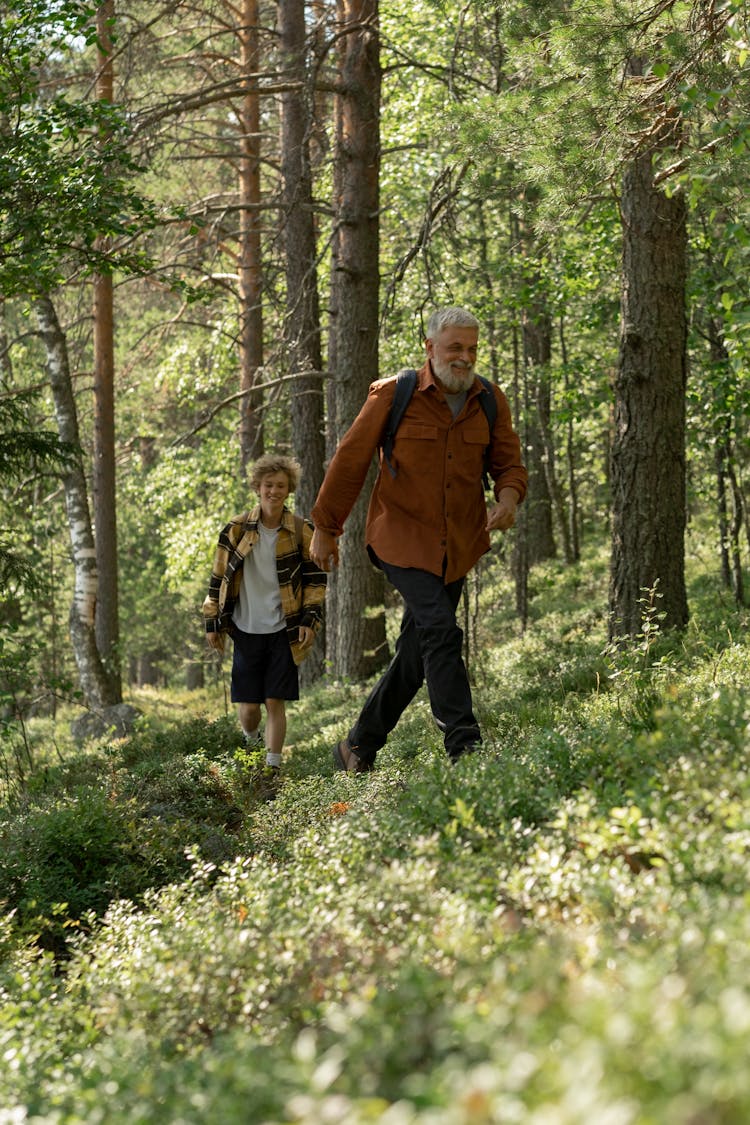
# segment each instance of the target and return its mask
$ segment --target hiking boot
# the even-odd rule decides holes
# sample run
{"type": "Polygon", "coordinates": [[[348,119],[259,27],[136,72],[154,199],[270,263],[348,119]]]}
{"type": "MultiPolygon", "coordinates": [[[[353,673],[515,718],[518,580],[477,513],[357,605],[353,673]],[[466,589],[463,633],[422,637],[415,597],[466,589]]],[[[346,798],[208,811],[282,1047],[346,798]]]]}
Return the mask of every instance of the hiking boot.
{"type": "Polygon", "coordinates": [[[345,738],[336,744],[332,751],[334,762],[337,769],[345,772],[358,773],[371,772],[373,768],[373,763],[365,763],[356,752],[356,748],[352,746],[348,738],[345,738]]]}

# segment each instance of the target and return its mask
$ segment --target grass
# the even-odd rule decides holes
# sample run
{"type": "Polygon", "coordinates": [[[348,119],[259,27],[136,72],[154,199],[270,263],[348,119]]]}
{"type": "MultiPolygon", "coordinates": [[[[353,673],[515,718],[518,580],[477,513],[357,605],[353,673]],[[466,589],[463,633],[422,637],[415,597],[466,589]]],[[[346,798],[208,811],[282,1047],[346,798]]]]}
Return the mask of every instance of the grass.
{"type": "Polygon", "coordinates": [[[3,817],[0,893],[11,910],[0,927],[0,1053],[0,1122],[293,1122],[581,1125],[740,1125],[750,1116],[750,1081],[744,1059],[750,1026],[748,874],[750,803],[747,618],[693,562],[690,626],[682,637],[660,638],[622,652],[608,651],[601,609],[607,567],[595,553],[574,569],[552,564],[535,569],[530,629],[522,635],[512,621],[512,593],[490,566],[483,580],[472,664],[486,752],[450,767],[422,694],[404,717],[370,775],[351,777],[333,772],[329,745],[346,731],[365,688],[324,682],[290,709],[289,751],[275,800],[237,766],[237,730],[219,680],[202,695],[141,696],[147,717],[132,739],[76,751],[55,735],[55,751],[3,817]]]}

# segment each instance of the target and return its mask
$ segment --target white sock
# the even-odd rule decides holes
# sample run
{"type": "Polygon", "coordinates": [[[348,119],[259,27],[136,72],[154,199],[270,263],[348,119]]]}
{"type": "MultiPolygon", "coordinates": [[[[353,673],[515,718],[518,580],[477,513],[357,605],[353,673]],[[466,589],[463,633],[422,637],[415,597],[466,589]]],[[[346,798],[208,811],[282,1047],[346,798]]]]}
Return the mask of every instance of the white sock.
{"type": "Polygon", "coordinates": [[[243,728],[244,739],[247,743],[251,743],[255,742],[259,740],[259,727],[256,727],[253,731],[248,731],[243,728]]]}
{"type": "Polygon", "coordinates": [[[266,756],[266,765],[278,768],[281,764],[281,753],[274,753],[270,751],[267,751],[266,756]]]}

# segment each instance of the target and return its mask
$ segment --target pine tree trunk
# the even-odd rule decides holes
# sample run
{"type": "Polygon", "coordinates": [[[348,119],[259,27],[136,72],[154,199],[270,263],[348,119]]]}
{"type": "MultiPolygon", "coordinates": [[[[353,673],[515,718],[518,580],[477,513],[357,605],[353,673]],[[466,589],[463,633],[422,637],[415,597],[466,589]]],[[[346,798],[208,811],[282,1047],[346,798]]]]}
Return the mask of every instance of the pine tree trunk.
{"type": "MultiPolygon", "coordinates": [[[[242,0],[241,8],[240,47],[240,69],[247,82],[247,89],[243,95],[239,117],[240,142],[239,179],[240,228],[239,235],[239,334],[240,390],[248,393],[254,385],[264,360],[263,336],[262,284],[260,207],[261,197],[260,168],[261,151],[260,96],[253,87],[260,67],[258,1],[242,0]]],[[[259,420],[257,397],[247,394],[240,401],[240,453],[242,469],[263,452],[263,435],[259,420]]]]}
{"type": "MultiPolygon", "coordinates": [[[[337,18],[339,38],[339,91],[336,100],[335,207],[337,228],[333,247],[331,321],[335,362],[335,421],[337,438],[345,432],[364,402],[369,384],[378,377],[379,268],[379,126],[380,74],[377,0],[337,0],[337,18]]],[[[335,620],[328,613],[328,649],[335,674],[362,680],[387,663],[382,574],[371,566],[364,547],[366,511],[372,481],[370,477],[349,519],[341,544],[340,567],[335,577],[335,620]]]]}
{"type": "Polygon", "coordinates": [[[728,527],[729,546],[731,561],[732,589],[738,606],[745,606],[744,581],[740,550],[740,533],[743,525],[744,511],[744,502],[734,466],[735,460],[733,453],[731,438],[728,433],[725,441],[723,450],[726,476],[732,500],[732,517],[728,527]]]}
{"type": "Polygon", "coordinates": [[[0,380],[11,382],[13,375],[13,371],[5,319],[5,300],[0,294],[0,380]]]}
{"type": "MultiPolygon", "coordinates": [[[[305,0],[280,0],[278,7],[278,26],[283,79],[292,87],[281,94],[282,134],[281,160],[283,203],[282,226],[284,241],[286,287],[286,307],[284,327],[286,368],[297,375],[291,391],[292,451],[303,468],[295,499],[296,510],[305,516],[310,512],[323,477],[325,452],[321,345],[316,260],[316,243],[309,147],[313,118],[313,91],[306,79],[305,40],[305,0]]],[[[322,637],[300,671],[301,683],[307,683],[322,673],[326,640],[322,637]]]]}
{"type": "Polygon", "coordinates": [[[45,296],[35,300],[35,310],[45,351],[60,440],[77,450],[74,460],[63,479],[75,580],[74,592],[69,619],[70,634],[82,692],[89,707],[96,710],[121,702],[112,693],[96,643],[95,616],[98,584],[95,546],[91,522],[86,482],[82,464],[77,416],[71,381],[66,341],[51,300],[45,296]]]}
{"type": "Polygon", "coordinates": [[[555,557],[557,552],[553,528],[553,509],[545,458],[547,454],[544,431],[550,427],[551,404],[548,370],[551,354],[551,325],[548,317],[538,310],[525,316],[523,326],[523,348],[525,372],[527,417],[527,439],[525,459],[529,475],[528,491],[524,506],[524,515],[527,530],[528,560],[530,565],[555,557]]]}
{"type": "MultiPolygon", "coordinates": [[[[97,647],[109,682],[108,696],[118,703],[122,700],[121,673],[119,651],[119,602],[116,487],[114,377],[114,333],[113,280],[111,274],[101,273],[94,276],[93,287],[94,396],[93,504],[97,571],[96,630],[97,647]]],[[[104,0],[97,12],[97,30],[99,46],[96,95],[98,100],[112,104],[113,98],[114,70],[111,53],[111,22],[114,17],[114,0],[104,0]]],[[[100,237],[97,241],[98,250],[105,252],[108,248],[108,240],[100,237]]]]}
{"type": "Polygon", "coordinates": [[[312,93],[305,76],[305,0],[280,0],[278,26],[284,79],[293,87],[282,94],[282,144],[281,159],[283,202],[282,226],[284,241],[286,287],[285,338],[286,369],[297,376],[292,387],[290,408],[293,451],[302,466],[302,478],[296,495],[297,509],[305,515],[310,511],[322,480],[325,454],[320,326],[316,265],[316,244],[309,149],[312,121],[312,93]]]}
{"type": "MultiPolygon", "coordinates": [[[[529,574],[528,527],[526,513],[527,503],[521,505],[516,523],[511,560],[511,567],[514,580],[516,612],[524,632],[528,624],[529,594],[528,584],[529,574]]],[[[528,426],[529,413],[527,400],[525,371],[522,359],[522,350],[519,327],[514,323],[512,331],[513,377],[512,390],[512,411],[515,429],[519,433],[524,460],[529,443],[528,426]]],[[[520,240],[518,219],[510,208],[508,226],[510,241],[508,254],[511,259],[520,240]]]]}
{"type": "Polygon", "coordinates": [[[538,387],[544,395],[545,400],[544,407],[537,410],[537,421],[543,448],[542,465],[547,485],[547,490],[550,500],[550,507],[562,541],[565,562],[570,565],[574,562],[569,520],[565,499],[557,471],[557,460],[551,418],[551,390],[548,377],[544,376],[538,387]]]}
{"type": "Polygon", "coordinates": [[[648,151],[626,166],[622,187],[623,259],[620,354],[615,384],[615,404],[612,458],[612,552],[609,607],[611,637],[636,636],[641,632],[645,598],[656,588],[662,628],[684,627],[688,619],[684,566],[684,536],[686,523],[685,468],[686,315],[685,308],[686,260],[686,205],[681,193],[669,198],[653,184],[652,154],[648,151]]]}
{"type": "MultiPolygon", "coordinates": [[[[580,562],[579,510],[575,450],[575,437],[573,413],[569,406],[565,450],[568,491],[567,517],[568,521],[568,539],[572,562],[580,562]]],[[[567,401],[569,400],[570,386],[567,350],[563,318],[561,315],[559,331],[561,360],[564,376],[564,391],[567,401]]]]}
{"type": "MultiPolygon", "coordinates": [[[[737,461],[732,419],[725,410],[724,397],[717,388],[714,392],[716,400],[716,411],[718,415],[714,436],[718,500],[722,582],[727,587],[731,587],[738,605],[745,605],[744,584],[740,547],[740,533],[743,525],[745,504],[735,469],[737,461]],[[729,501],[731,497],[732,511],[731,521],[729,515],[729,501]]],[[[710,317],[708,327],[711,361],[714,371],[725,373],[729,367],[730,358],[719,324],[710,317]]]]}

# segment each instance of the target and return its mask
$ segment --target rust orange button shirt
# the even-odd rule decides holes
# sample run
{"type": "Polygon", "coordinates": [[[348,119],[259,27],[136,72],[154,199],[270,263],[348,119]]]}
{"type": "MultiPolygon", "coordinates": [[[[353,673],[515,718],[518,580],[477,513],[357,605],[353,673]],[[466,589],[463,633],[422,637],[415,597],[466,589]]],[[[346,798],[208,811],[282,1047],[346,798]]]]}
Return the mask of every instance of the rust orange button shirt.
{"type": "Polygon", "coordinates": [[[366,402],[336,449],[310,517],[317,528],[339,537],[361,490],[374,455],[379,452],[381,464],[369,505],[366,527],[366,543],[381,560],[403,567],[419,568],[441,576],[446,559],[445,582],[465,576],[490,545],[482,477],[485,447],[490,444],[490,469],[496,498],[503,487],[515,488],[521,501],[526,494],[527,474],[521,460],[520,442],[513,427],[506,395],[493,385],[498,409],[492,433],[479,400],[481,385],[477,379],[469,390],[465,404],[455,420],[428,362],[418,373],[417,385],[398,428],[391,461],[398,474],[393,478],[379,450],[395,390],[395,376],[371,384],[366,402]]]}

